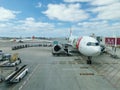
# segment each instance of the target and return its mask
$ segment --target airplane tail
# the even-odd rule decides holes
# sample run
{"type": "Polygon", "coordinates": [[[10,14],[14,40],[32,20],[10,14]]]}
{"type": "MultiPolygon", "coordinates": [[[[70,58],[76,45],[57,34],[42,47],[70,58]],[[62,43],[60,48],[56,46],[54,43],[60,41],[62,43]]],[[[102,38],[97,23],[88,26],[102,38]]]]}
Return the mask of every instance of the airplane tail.
{"type": "Polygon", "coordinates": [[[72,29],[70,27],[70,36],[72,36],[72,29]]]}
{"type": "Polygon", "coordinates": [[[69,43],[71,41],[73,37],[72,33],[72,29],[70,28],[69,40],[69,43]]]}
{"type": "Polygon", "coordinates": [[[76,46],[77,38],[78,37],[74,36],[73,37],[72,30],[70,27],[70,32],[69,41],[68,41],[70,45],[72,45],[75,49],[76,46]]]}
{"type": "Polygon", "coordinates": [[[70,43],[72,43],[75,37],[74,37],[72,33],[72,29],[70,27],[70,32],[69,39],[68,39],[70,43]]]}

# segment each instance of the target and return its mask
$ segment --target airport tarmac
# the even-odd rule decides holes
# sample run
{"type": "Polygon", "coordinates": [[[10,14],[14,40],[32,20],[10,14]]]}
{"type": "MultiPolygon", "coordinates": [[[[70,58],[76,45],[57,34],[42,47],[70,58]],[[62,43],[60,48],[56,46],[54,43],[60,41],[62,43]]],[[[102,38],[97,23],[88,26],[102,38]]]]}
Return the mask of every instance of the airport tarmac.
{"type": "MultiPolygon", "coordinates": [[[[73,56],[62,56],[56,57],[58,56],[52,56],[51,51],[51,47],[33,47],[25,48],[17,50],[11,50],[11,46],[15,44],[14,43],[8,42],[0,42],[0,49],[4,51],[2,52],[9,53],[19,53],[20,56],[22,60],[22,65],[27,64],[28,69],[29,67],[29,72],[27,76],[20,82],[11,86],[5,86],[7,85],[3,82],[4,83],[0,83],[0,90],[120,90],[120,59],[115,59],[111,57],[107,54],[104,54],[93,58],[93,64],[91,65],[87,65],[85,59],[87,58],[83,56],[77,56],[79,55],[73,56]]],[[[117,49],[117,54],[120,58],[120,49],[117,49]]]]}

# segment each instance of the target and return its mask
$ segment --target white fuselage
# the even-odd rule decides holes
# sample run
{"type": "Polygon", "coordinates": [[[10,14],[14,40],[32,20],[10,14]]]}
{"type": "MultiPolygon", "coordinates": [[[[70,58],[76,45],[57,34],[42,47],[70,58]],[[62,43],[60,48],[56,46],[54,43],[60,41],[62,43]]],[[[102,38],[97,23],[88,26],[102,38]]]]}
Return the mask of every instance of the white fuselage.
{"type": "Polygon", "coordinates": [[[74,38],[71,39],[71,43],[73,47],[78,49],[79,52],[86,56],[96,56],[100,54],[101,50],[101,48],[98,42],[95,38],[87,36],[83,36],[83,37],[76,38],[72,39],[74,38]]]}

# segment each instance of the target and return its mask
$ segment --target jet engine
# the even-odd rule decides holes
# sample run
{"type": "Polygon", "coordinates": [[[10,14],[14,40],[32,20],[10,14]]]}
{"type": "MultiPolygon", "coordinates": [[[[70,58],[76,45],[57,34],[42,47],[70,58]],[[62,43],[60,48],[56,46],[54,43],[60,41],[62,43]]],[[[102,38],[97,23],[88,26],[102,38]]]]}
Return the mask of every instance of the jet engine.
{"type": "Polygon", "coordinates": [[[55,53],[56,52],[60,51],[62,47],[59,45],[55,45],[54,48],[55,53]]]}
{"type": "Polygon", "coordinates": [[[53,46],[52,51],[53,56],[54,55],[58,55],[64,52],[64,49],[62,45],[61,44],[57,44],[53,46]]]}

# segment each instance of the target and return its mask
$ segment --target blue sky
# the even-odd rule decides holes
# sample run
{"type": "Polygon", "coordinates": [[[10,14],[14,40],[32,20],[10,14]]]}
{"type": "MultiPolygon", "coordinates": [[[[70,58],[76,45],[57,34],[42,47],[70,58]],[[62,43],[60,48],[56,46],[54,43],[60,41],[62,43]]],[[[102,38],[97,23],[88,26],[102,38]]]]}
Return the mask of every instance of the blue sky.
{"type": "Polygon", "coordinates": [[[6,0],[0,0],[0,36],[20,37],[36,36],[41,37],[68,37],[69,35],[70,28],[71,26],[73,35],[80,36],[89,35],[93,33],[94,33],[99,36],[112,36],[117,35],[115,36],[120,36],[120,0],[10,0],[12,1],[6,0]]]}

